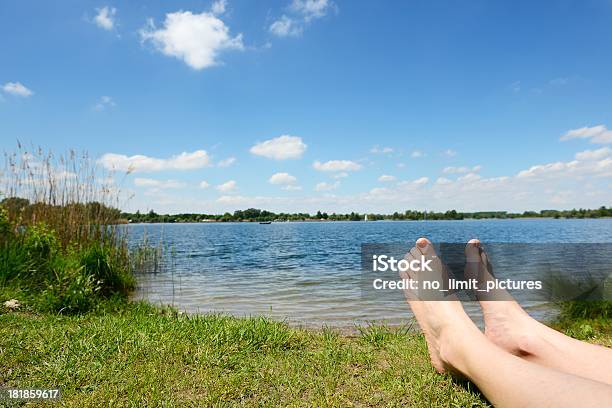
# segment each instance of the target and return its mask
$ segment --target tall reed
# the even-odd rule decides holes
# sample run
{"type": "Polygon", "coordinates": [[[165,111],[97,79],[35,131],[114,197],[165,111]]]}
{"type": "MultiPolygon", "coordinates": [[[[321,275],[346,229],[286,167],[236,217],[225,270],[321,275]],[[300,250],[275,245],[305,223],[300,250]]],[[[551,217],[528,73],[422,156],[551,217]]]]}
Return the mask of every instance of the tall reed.
{"type": "Polygon", "coordinates": [[[15,153],[4,153],[4,169],[0,177],[0,199],[8,212],[9,219],[12,224],[26,227],[42,222],[56,232],[63,247],[71,243],[86,245],[92,242],[117,244],[117,224],[121,222],[119,208],[129,198],[115,181],[115,175],[104,170],[86,153],[80,153],[70,150],[67,154],[59,155],[45,151],[41,148],[27,149],[20,143],[15,153]]]}

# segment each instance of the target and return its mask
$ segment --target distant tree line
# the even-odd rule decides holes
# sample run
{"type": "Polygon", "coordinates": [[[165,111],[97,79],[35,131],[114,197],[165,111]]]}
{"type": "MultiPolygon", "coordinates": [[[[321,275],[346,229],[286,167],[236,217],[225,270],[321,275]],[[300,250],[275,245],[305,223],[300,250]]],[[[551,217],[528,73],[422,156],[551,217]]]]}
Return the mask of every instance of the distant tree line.
{"type": "Polygon", "coordinates": [[[504,211],[460,212],[453,210],[442,212],[408,210],[402,213],[396,212],[390,214],[358,213],[354,212],[343,214],[323,212],[319,211],[315,214],[303,213],[277,213],[253,208],[220,214],[187,213],[173,214],[159,214],[154,211],[129,213],[118,210],[97,202],[79,203],[57,206],[40,203],[31,203],[26,199],[11,196],[0,201],[0,205],[5,208],[11,217],[18,217],[25,222],[44,212],[65,214],[67,210],[69,215],[79,214],[78,221],[89,223],[115,223],[171,223],[204,222],[257,222],[280,221],[363,221],[367,215],[367,221],[386,220],[452,220],[475,219],[553,218],[593,218],[612,217],[612,207],[603,206],[597,209],[584,209],[528,211],[521,213],[513,213],[504,211]]]}
{"type": "Polygon", "coordinates": [[[43,214],[49,218],[57,217],[61,215],[69,215],[71,220],[84,220],[88,223],[100,224],[111,223],[116,223],[122,219],[122,213],[119,209],[113,208],[98,202],[78,203],[60,204],[56,205],[40,202],[32,203],[26,199],[18,197],[10,197],[0,200],[0,206],[8,211],[9,217],[15,218],[18,223],[29,222],[29,221],[36,222],[36,217],[40,218],[43,214]]]}
{"type": "Polygon", "coordinates": [[[245,210],[238,210],[233,213],[215,214],[189,213],[173,214],[159,214],[152,210],[144,213],[139,212],[133,213],[121,212],[121,218],[131,223],[175,223],[198,222],[257,222],[280,221],[364,221],[366,214],[368,221],[385,220],[448,220],[481,219],[548,218],[591,218],[612,217],[612,207],[608,208],[603,206],[598,209],[546,210],[538,211],[526,211],[522,213],[512,213],[504,211],[476,212],[460,212],[453,210],[442,212],[435,212],[408,210],[402,213],[396,212],[392,214],[359,213],[353,212],[345,214],[329,213],[319,211],[315,214],[303,213],[278,213],[252,208],[245,210]]]}

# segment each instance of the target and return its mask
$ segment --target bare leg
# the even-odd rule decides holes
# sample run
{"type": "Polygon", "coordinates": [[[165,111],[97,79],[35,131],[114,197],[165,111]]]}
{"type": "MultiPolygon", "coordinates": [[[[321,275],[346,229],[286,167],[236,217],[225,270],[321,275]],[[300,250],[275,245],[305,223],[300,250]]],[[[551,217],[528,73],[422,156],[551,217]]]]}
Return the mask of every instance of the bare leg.
{"type": "MultiPolygon", "coordinates": [[[[507,291],[495,293],[496,299],[505,298],[509,300],[487,300],[487,295],[477,292],[483,312],[485,323],[485,334],[493,343],[514,354],[530,361],[568,373],[603,382],[612,385],[612,350],[605,347],[591,344],[574,339],[552,329],[530,317],[512,297],[507,291]]],[[[466,256],[468,261],[465,274],[474,276],[478,267],[479,279],[493,279],[487,268],[488,263],[486,255],[482,249],[478,240],[471,240],[466,247],[466,256]]]]}
{"type": "MultiPolygon", "coordinates": [[[[418,300],[416,293],[406,292],[407,299],[426,337],[433,365],[439,371],[458,371],[473,381],[493,404],[500,407],[532,406],[541,407],[551,406],[586,407],[606,406],[612,399],[612,387],[602,383],[579,377],[529,362],[507,352],[495,345],[483,335],[468,317],[458,300],[428,301],[418,300]]],[[[420,253],[430,257],[436,256],[428,240],[420,239],[407,257],[420,253]]],[[[444,273],[439,264],[434,264],[434,271],[427,274],[444,273]]],[[[402,274],[402,278],[416,278],[407,274],[402,274]]]]}

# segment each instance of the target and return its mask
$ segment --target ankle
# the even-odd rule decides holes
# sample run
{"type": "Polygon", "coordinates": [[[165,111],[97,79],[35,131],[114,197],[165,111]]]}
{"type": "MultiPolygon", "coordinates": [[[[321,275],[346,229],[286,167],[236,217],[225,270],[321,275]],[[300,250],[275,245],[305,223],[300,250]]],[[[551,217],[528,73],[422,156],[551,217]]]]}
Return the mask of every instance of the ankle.
{"type": "Polygon", "coordinates": [[[542,350],[550,346],[549,334],[550,328],[532,318],[525,312],[521,309],[521,314],[517,319],[516,344],[518,355],[527,356],[536,356],[540,354],[542,350]]]}
{"type": "Polygon", "coordinates": [[[440,357],[446,366],[454,370],[464,373],[466,368],[465,361],[465,356],[469,349],[480,338],[484,339],[484,337],[478,328],[470,321],[459,324],[451,325],[446,327],[441,331],[439,341],[439,349],[440,357]]]}
{"type": "Polygon", "coordinates": [[[540,349],[541,337],[538,335],[528,331],[524,331],[516,336],[516,353],[520,356],[528,356],[537,354],[538,349],[540,349]]]}

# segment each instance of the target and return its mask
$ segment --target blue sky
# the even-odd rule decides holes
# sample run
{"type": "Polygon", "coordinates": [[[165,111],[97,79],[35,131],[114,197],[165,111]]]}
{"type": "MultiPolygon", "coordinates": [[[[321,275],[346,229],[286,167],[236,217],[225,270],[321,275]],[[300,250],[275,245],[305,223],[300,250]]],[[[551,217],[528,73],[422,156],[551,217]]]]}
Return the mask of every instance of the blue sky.
{"type": "Polygon", "coordinates": [[[505,2],[288,0],[259,2],[232,0],[153,2],[25,1],[0,3],[0,149],[14,152],[17,141],[55,151],[86,150],[109,170],[114,169],[125,195],[135,195],[124,206],[140,210],[218,212],[253,207],[282,211],[403,211],[407,209],[515,210],[612,205],[612,9],[612,1],[505,2]]]}

